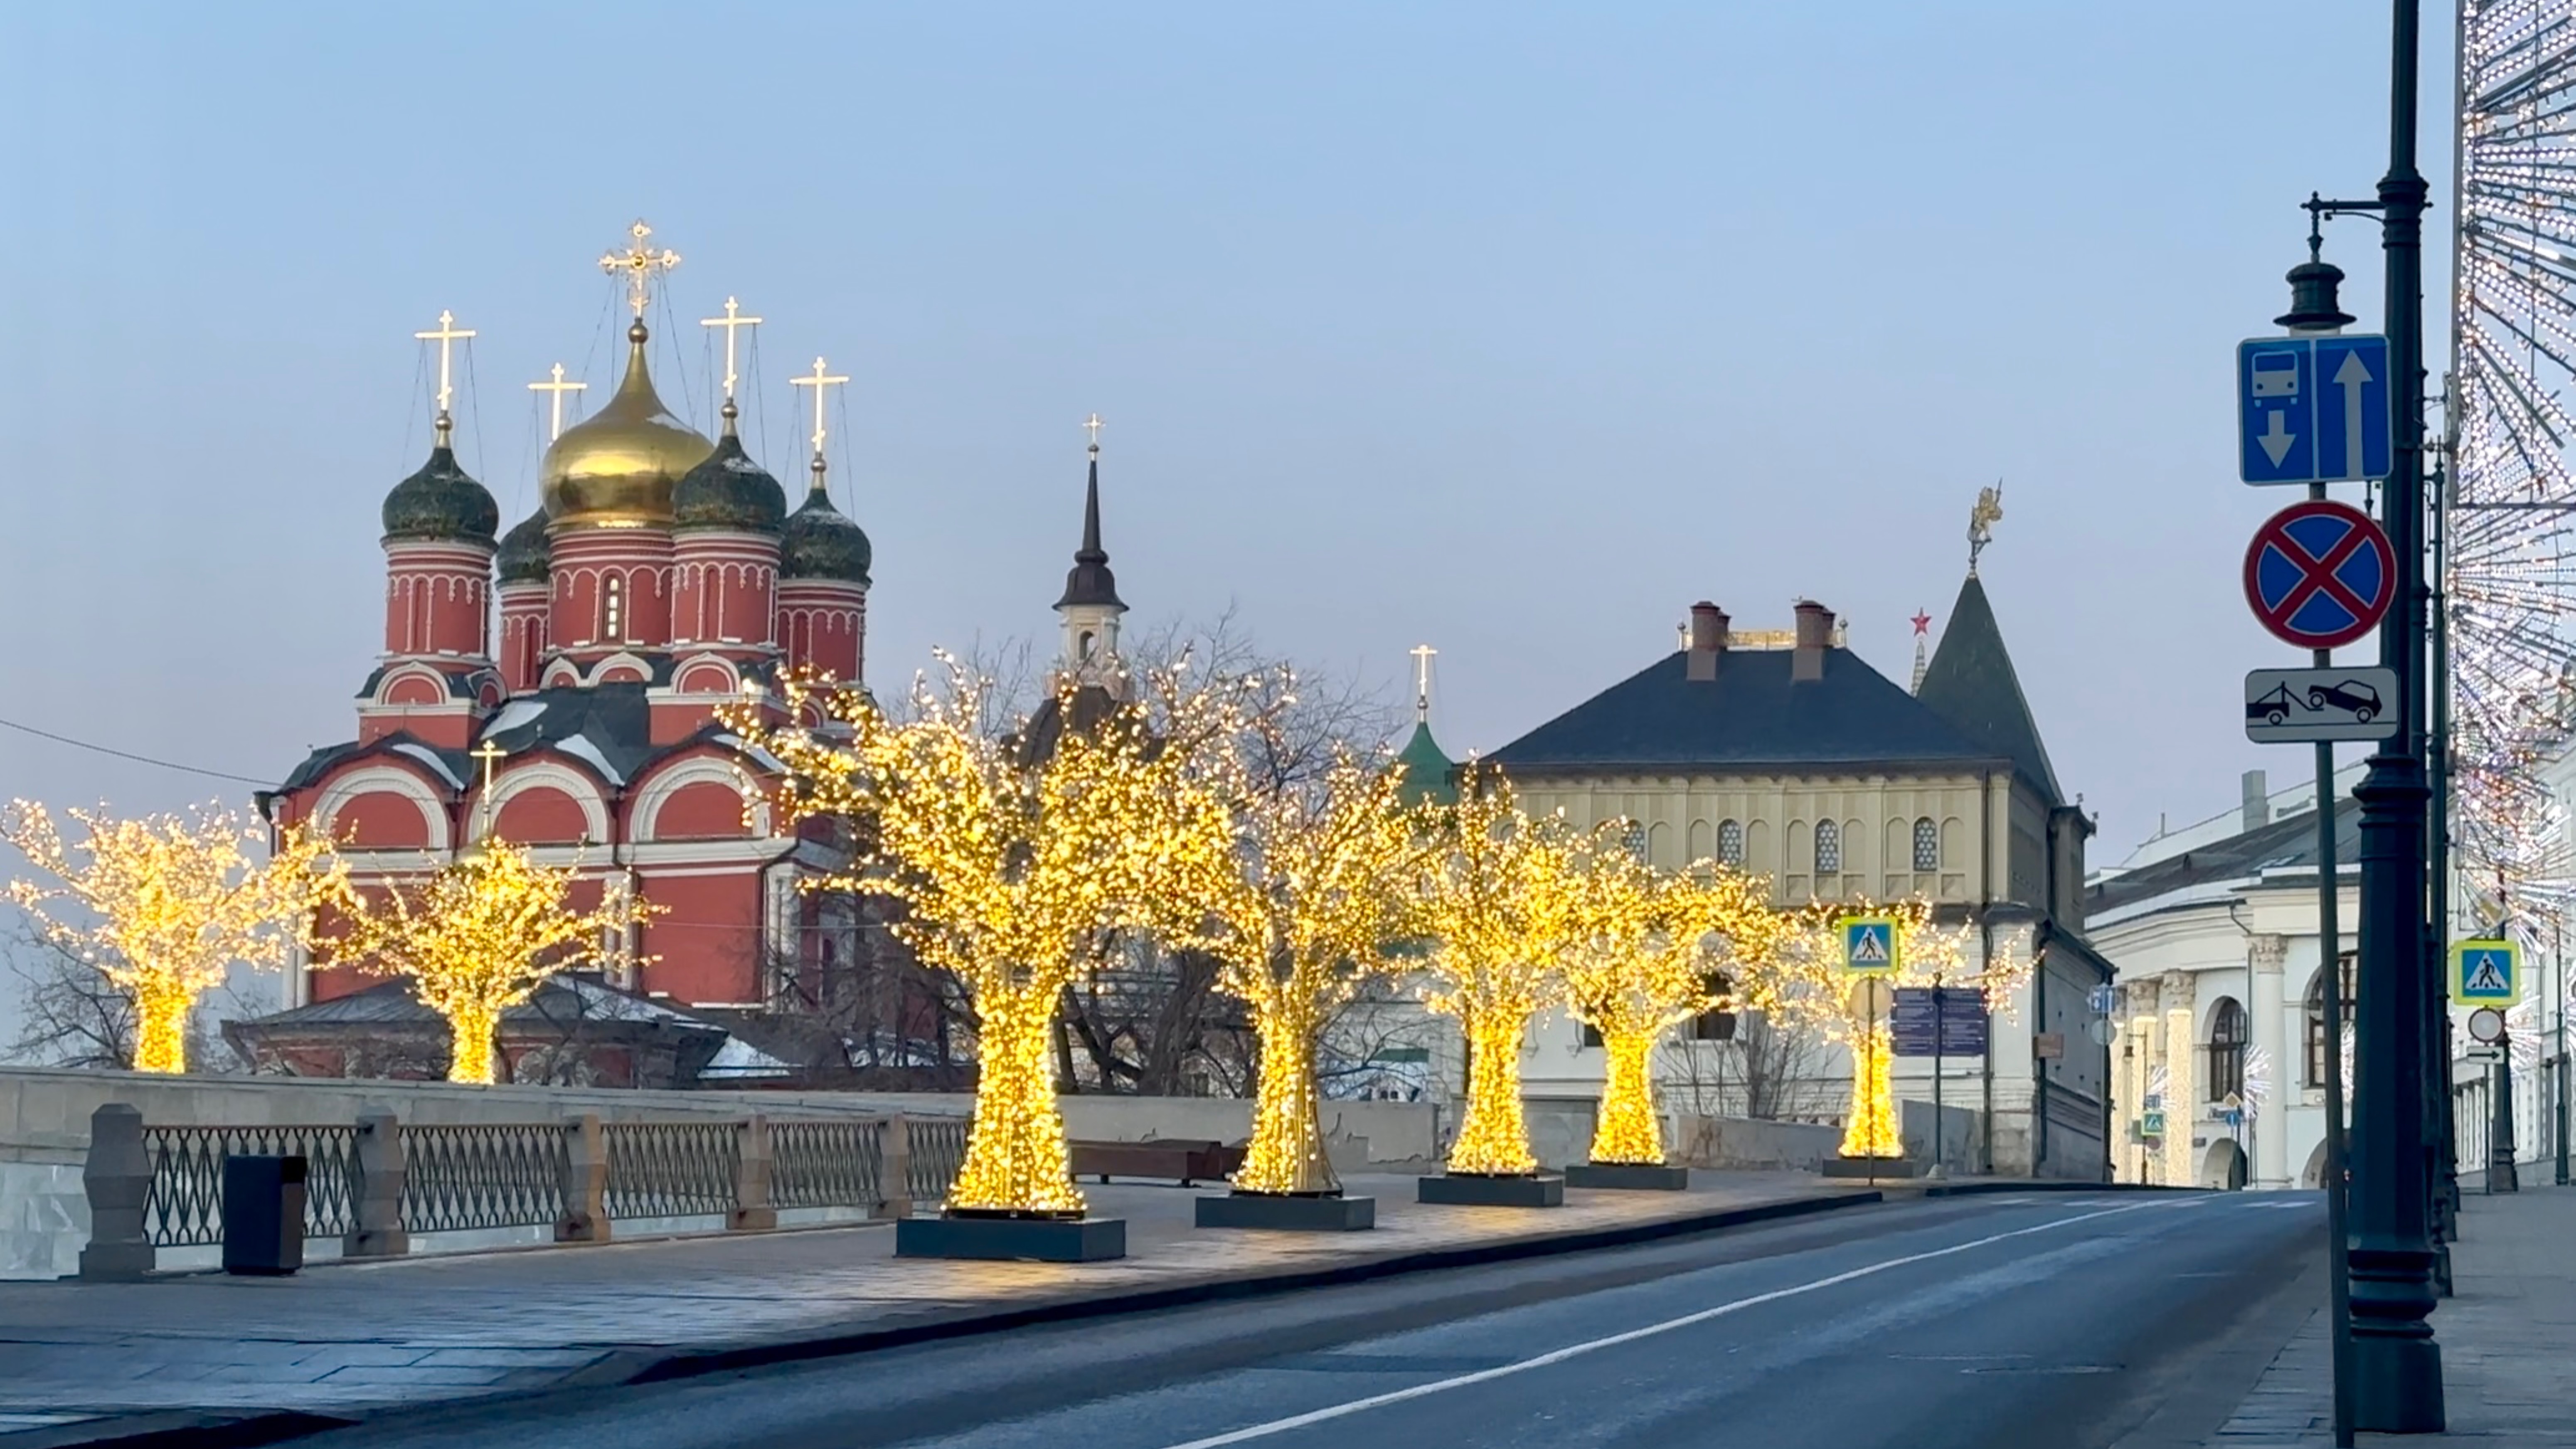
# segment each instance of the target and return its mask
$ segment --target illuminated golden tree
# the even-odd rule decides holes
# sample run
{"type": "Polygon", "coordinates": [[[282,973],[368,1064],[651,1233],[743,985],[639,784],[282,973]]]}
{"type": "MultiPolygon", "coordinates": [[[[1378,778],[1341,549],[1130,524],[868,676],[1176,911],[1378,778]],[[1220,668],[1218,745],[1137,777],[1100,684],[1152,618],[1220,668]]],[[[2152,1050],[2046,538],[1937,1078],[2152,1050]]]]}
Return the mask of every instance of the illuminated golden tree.
{"type": "Polygon", "coordinates": [[[1815,903],[1794,912],[1791,932],[1763,967],[1746,974],[1748,1006],[1803,1025],[1847,1047],[1853,1062],[1852,1095],[1841,1152],[1848,1157],[1895,1157],[1903,1154],[1891,1073],[1891,1047],[1886,1018],[1896,987],[1978,984],[1991,1010],[2003,1007],[2019,979],[2011,969],[1989,969],[1973,976],[1963,970],[1972,928],[1938,926],[1931,902],[1918,897],[1881,905],[1864,898],[1815,903]],[[1875,916],[1895,921],[1898,971],[1881,977],[1874,994],[1856,990],[1863,977],[1846,966],[1841,926],[1849,918],[1875,916]]]}
{"type": "Polygon", "coordinates": [[[315,907],[345,892],[343,872],[326,838],[300,828],[281,829],[265,860],[256,858],[262,834],[219,806],[202,806],[193,817],[164,816],[119,820],[100,812],[66,811],[87,835],[69,848],[43,805],[14,800],[0,815],[0,834],[59,885],[13,879],[6,892],[55,944],[97,968],[135,1006],[137,1071],[184,1072],[186,1023],[195,1000],[237,963],[257,967],[281,966],[293,945],[308,944],[315,907]],[[77,923],[54,913],[57,903],[76,905],[96,919],[77,923]]]}
{"type": "Polygon", "coordinates": [[[453,1037],[449,1081],[489,1085],[496,1080],[497,1031],[503,1012],[528,998],[553,968],[595,953],[610,933],[621,933],[660,909],[630,897],[609,899],[593,911],[576,911],[569,902],[579,869],[540,866],[524,848],[490,839],[479,850],[416,883],[392,888],[379,900],[362,902],[348,911],[345,929],[325,944],[334,961],[408,979],[418,999],[445,1018],[453,1037]]]}
{"type": "MultiPolygon", "coordinates": [[[[1237,788],[1238,872],[1215,901],[1224,930],[1209,946],[1221,963],[1220,985],[1248,1005],[1260,1049],[1253,1130],[1235,1187],[1251,1193],[1317,1195],[1339,1193],[1321,1134],[1316,1054],[1323,1030],[1366,977],[1392,969],[1389,948],[1407,936],[1412,868],[1425,849],[1401,800],[1401,773],[1342,755],[1309,787],[1265,788],[1244,780],[1237,788]]],[[[1255,722],[1256,733],[1276,726],[1275,718],[1255,722]]]]}
{"type": "Polygon", "coordinates": [[[1468,1051],[1468,1103],[1446,1167],[1464,1175],[1527,1175],[1538,1167],[1528,1141],[1520,1087],[1520,1057],[1528,1019],[1557,993],[1559,962],[1569,943],[1576,837],[1559,816],[1533,820],[1522,813],[1506,778],[1472,766],[1462,777],[1457,805],[1426,805],[1420,818],[1435,847],[1420,875],[1420,921],[1432,948],[1423,966],[1435,984],[1425,1000],[1430,1009],[1459,1018],[1468,1051]]]}
{"type": "Polygon", "coordinates": [[[851,819],[864,848],[850,872],[812,887],[884,893],[908,906],[894,928],[926,963],[953,972],[968,989],[978,1021],[979,1080],[966,1157],[947,1200],[952,1211],[1078,1217],[1085,1202],[1073,1183],[1049,1046],[1059,1001],[1076,973],[1105,964],[1125,931],[1156,933],[1168,944],[1203,945],[1209,907],[1235,874],[1228,797],[1202,753],[1226,745],[1240,726],[1234,693],[1220,686],[1188,687],[1177,668],[1141,679],[1144,705],[1114,705],[1066,686],[1048,720],[1001,737],[979,727],[986,684],[951,662],[946,690],[917,687],[910,719],[896,722],[855,689],[819,698],[799,686],[788,689],[788,718],[801,718],[810,701],[836,726],[826,731],[768,724],[748,705],[727,709],[728,723],[787,767],[791,813],[851,819]]]}
{"type": "Polygon", "coordinates": [[[1732,976],[1746,965],[1765,962],[1787,933],[1786,919],[1767,906],[1768,883],[1705,861],[1677,874],[1659,874],[1597,833],[1585,841],[1570,895],[1573,930],[1563,965],[1567,1006],[1574,1016],[1600,1034],[1609,1066],[1589,1160],[1596,1163],[1661,1164],[1665,1156],[1652,1070],[1653,1049],[1668,1030],[1700,1013],[1733,1005],[1732,976]]]}

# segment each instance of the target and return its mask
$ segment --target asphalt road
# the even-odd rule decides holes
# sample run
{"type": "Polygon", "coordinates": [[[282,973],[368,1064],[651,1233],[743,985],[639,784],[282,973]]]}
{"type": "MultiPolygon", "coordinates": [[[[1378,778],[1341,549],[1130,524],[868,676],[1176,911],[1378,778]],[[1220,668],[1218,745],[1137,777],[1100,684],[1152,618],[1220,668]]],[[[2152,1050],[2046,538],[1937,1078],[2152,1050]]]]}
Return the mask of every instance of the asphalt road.
{"type": "Polygon", "coordinates": [[[515,1449],[681,1449],[910,1445],[955,1449],[1446,1449],[1450,1446],[1761,1446],[2193,1449],[2220,1424],[2321,1294],[2322,1201],[2313,1195],[2150,1195],[2077,1193],[1900,1203],[1700,1238],[1135,1317],[1052,1327],[699,1379],[409,1413],[303,1441],[323,1449],[403,1449],[508,1443],[515,1449]]]}

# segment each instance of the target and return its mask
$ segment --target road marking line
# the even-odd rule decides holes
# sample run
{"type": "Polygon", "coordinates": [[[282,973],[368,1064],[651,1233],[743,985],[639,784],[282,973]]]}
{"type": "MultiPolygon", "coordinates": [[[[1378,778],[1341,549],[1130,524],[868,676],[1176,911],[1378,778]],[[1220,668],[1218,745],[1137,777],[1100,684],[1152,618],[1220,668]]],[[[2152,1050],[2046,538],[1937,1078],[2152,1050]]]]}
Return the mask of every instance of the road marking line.
{"type": "Polygon", "coordinates": [[[1825,1289],[1890,1270],[2092,1220],[2137,1211],[2150,1204],[2136,1202],[2001,1233],[1950,1246],[1886,1260],[1789,1287],[1761,1293],[1632,1330],[1579,1343],[1494,1368],[1457,1375],[1173,1445],[1167,1449],[1220,1449],[1384,1406],[1489,1381],[1563,1362],[1596,1351],[1659,1335],[1769,1303],[1825,1289]]]}

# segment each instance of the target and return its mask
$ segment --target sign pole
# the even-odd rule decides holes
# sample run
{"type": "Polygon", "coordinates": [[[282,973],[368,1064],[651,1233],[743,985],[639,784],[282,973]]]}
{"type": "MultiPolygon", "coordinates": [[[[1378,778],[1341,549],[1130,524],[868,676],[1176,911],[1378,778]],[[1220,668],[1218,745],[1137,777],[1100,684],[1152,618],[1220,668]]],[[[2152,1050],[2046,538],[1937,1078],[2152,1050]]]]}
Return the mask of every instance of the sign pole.
{"type": "Polygon", "coordinates": [[[1946,1123],[1943,1108],[1943,1073],[1946,1042],[1946,1003],[1944,995],[1942,971],[1936,967],[1933,986],[1934,1060],[1933,1104],[1934,1108],[1933,1131],[1934,1161],[1928,1175],[1936,1179],[1946,1177],[1944,1145],[1946,1123]]]}
{"type": "MultiPolygon", "coordinates": [[[[2343,1086],[2343,978],[2341,966],[2333,744],[2321,741],[2314,745],[2318,810],[2319,918],[2324,1094],[2326,1155],[2323,1178],[2327,1210],[2334,1443],[2340,1449],[2353,1446],[2350,1292],[2348,1252],[2345,1110],[2343,1086]]],[[[2319,669],[2331,666],[2331,650],[2316,650],[2313,659],[2319,669]]]]}

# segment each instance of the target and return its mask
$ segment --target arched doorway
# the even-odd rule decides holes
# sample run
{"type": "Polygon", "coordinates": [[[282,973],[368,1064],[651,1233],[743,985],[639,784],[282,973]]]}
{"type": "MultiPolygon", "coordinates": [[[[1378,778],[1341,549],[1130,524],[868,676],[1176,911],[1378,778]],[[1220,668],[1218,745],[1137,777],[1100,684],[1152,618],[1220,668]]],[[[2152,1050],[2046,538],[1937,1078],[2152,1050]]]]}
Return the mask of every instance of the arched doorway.
{"type": "Polygon", "coordinates": [[[2247,1180],[2247,1159],[2242,1147],[2231,1137],[2222,1137],[2213,1141],[2205,1152],[2199,1176],[2199,1186],[2216,1190],[2237,1191],[2245,1188],[2247,1180]]]}
{"type": "Polygon", "coordinates": [[[2300,1187],[2307,1189],[2318,1189],[2322,1187],[2325,1168],[2326,1150],[2325,1143],[2321,1140],[2313,1150],[2300,1176],[2300,1187]]]}

